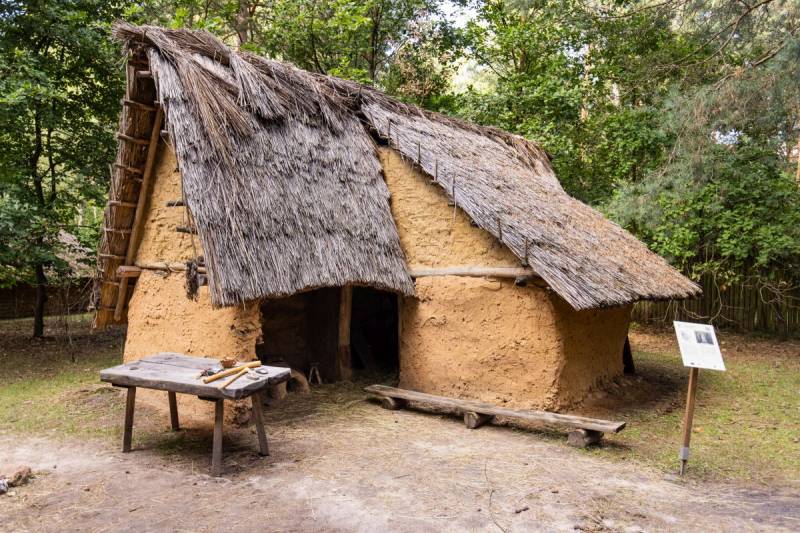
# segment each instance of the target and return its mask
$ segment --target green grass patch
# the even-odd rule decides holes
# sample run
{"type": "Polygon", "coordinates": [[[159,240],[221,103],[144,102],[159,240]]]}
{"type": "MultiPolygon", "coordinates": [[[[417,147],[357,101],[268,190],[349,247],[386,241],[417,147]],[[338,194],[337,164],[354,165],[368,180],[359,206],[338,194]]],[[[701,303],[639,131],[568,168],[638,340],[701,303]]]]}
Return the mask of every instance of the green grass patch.
{"type": "MultiPolygon", "coordinates": [[[[773,357],[767,356],[759,358],[728,356],[726,360],[727,372],[701,370],[698,386],[698,396],[694,419],[689,466],[691,477],[735,480],[760,483],[796,482],[800,468],[800,358],[773,357]]],[[[635,354],[642,392],[619,403],[615,411],[603,414],[628,420],[628,427],[622,433],[610,437],[609,445],[587,452],[597,455],[654,465],[666,472],[675,472],[679,464],[678,455],[689,370],[683,367],[679,357],[673,354],[639,352],[635,354]]]]}

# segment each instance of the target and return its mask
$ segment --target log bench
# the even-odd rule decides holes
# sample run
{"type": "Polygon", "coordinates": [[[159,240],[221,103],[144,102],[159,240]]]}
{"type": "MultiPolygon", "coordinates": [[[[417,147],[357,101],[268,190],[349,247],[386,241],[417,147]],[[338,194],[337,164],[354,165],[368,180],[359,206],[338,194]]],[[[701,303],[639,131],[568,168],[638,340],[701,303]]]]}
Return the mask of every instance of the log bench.
{"type": "Polygon", "coordinates": [[[626,422],[618,422],[592,418],[548,412],[506,408],[471,400],[455,399],[382,385],[372,385],[365,388],[370,397],[379,401],[384,408],[394,410],[406,407],[411,402],[423,404],[463,415],[464,422],[467,428],[474,429],[492,421],[496,415],[511,419],[555,425],[570,428],[568,435],[568,445],[583,447],[600,442],[604,433],[617,433],[626,427],[626,422]]]}

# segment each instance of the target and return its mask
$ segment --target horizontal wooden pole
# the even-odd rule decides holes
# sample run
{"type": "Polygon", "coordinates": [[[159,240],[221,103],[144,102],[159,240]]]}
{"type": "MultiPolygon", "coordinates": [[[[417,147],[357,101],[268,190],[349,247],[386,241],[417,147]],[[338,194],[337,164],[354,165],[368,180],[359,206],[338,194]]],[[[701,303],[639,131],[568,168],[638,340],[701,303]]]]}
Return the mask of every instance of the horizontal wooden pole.
{"type": "Polygon", "coordinates": [[[118,133],[117,136],[118,139],[140,145],[145,146],[150,145],[150,139],[140,138],[130,136],[122,133],[118,133]]]}
{"type": "Polygon", "coordinates": [[[194,234],[198,234],[197,233],[196,229],[190,227],[182,226],[178,226],[177,228],[176,226],[176,231],[180,233],[194,234]]]}
{"type": "MultiPolygon", "coordinates": [[[[137,262],[135,266],[145,270],[154,270],[170,272],[186,271],[186,264],[181,262],[151,262],[141,263],[137,262]]],[[[206,274],[206,267],[198,266],[197,272],[201,274],[206,274]]]]}
{"type": "Polygon", "coordinates": [[[132,266],[119,266],[116,271],[116,276],[119,278],[127,278],[140,277],[142,270],[140,267],[132,266]]]}
{"type": "Polygon", "coordinates": [[[113,165],[114,167],[119,168],[127,172],[138,174],[142,174],[144,170],[134,167],[127,166],[119,163],[114,163],[113,165]]]}
{"type": "Polygon", "coordinates": [[[422,277],[447,276],[484,277],[517,278],[537,278],[538,276],[532,269],[521,267],[494,267],[472,266],[456,266],[452,267],[430,268],[421,268],[411,269],[409,272],[412,278],[422,277]]]}
{"type": "Polygon", "coordinates": [[[156,106],[128,99],[122,99],[122,105],[136,108],[141,109],[145,111],[151,111],[151,112],[156,110],[156,106]]]}
{"type": "Polygon", "coordinates": [[[137,203],[133,202],[129,202],[113,200],[110,200],[107,205],[117,207],[133,208],[137,207],[137,203]]]}
{"type": "Polygon", "coordinates": [[[152,78],[153,76],[151,71],[149,70],[139,70],[135,72],[136,79],[137,78],[152,78]]]}
{"type": "Polygon", "coordinates": [[[181,200],[170,200],[166,202],[166,206],[169,207],[180,207],[185,205],[183,201],[181,200]]]}
{"type": "Polygon", "coordinates": [[[108,233],[113,233],[128,234],[132,231],[129,229],[120,228],[104,227],[104,231],[108,233]]]}

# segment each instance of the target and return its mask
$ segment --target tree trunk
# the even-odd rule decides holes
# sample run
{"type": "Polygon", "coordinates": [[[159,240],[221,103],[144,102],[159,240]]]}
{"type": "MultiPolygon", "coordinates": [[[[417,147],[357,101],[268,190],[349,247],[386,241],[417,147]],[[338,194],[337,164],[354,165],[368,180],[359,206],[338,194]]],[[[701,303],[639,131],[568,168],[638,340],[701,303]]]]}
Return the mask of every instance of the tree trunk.
{"type": "Polygon", "coordinates": [[[36,301],[34,315],[34,327],[33,338],[39,338],[43,337],[44,331],[44,315],[47,298],[47,277],[46,277],[43,264],[40,263],[36,265],[36,301]]]}

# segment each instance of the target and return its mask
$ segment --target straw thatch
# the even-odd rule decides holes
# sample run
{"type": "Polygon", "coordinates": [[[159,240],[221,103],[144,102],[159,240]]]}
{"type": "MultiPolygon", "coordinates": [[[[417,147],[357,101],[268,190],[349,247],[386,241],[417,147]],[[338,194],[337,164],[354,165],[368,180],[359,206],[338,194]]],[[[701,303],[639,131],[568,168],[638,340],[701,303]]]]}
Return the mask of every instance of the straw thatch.
{"type": "Polygon", "coordinates": [[[332,77],[312,74],[282,63],[231,50],[206,32],[120,25],[114,31],[133,56],[147,56],[179,162],[185,198],[204,248],[212,300],[218,306],[264,297],[285,295],[315,287],[362,284],[410,294],[413,290],[403,259],[372,137],[383,139],[427,173],[480,226],[497,237],[576,309],[625,304],[640,299],[681,298],[697,295],[699,289],[623,229],[563,192],[545,153],[535,143],[496,129],[476,126],[404,105],[373,89],[332,77]]]}

